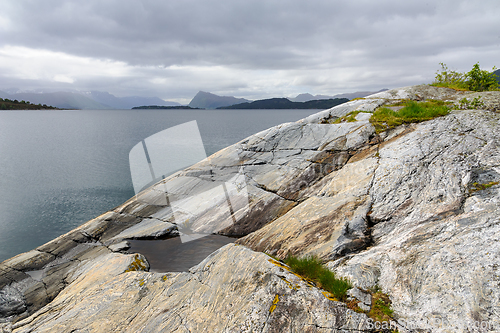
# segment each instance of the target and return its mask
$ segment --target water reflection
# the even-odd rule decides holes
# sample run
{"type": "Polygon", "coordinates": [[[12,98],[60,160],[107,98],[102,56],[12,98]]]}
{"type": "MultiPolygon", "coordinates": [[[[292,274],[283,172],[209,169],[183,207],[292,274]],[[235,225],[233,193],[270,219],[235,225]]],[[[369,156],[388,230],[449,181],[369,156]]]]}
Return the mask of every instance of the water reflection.
{"type": "Polygon", "coordinates": [[[160,240],[128,240],[131,246],[127,253],[141,253],[146,257],[150,264],[150,271],[155,272],[180,272],[187,271],[192,267],[199,263],[214,251],[225,245],[237,240],[234,238],[218,235],[209,235],[189,242],[183,243],[179,237],[160,240]]]}

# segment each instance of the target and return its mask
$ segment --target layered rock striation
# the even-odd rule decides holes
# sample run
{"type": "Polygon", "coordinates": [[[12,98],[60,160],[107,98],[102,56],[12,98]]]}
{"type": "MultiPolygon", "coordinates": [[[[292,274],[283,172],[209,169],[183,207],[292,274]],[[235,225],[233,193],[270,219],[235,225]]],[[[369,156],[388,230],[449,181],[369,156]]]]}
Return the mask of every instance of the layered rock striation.
{"type": "Polygon", "coordinates": [[[366,291],[380,289],[391,297],[394,319],[400,332],[480,332],[482,328],[500,331],[499,246],[500,212],[500,115],[496,112],[500,99],[500,93],[488,93],[482,110],[456,110],[445,116],[421,123],[404,125],[378,134],[369,121],[372,112],[381,106],[405,99],[419,100],[440,99],[455,103],[477,95],[444,88],[413,86],[379,93],[326,110],[294,123],[283,124],[256,134],[154,185],[115,209],[36,249],[0,263],[0,312],[5,330],[16,332],[97,332],[105,331],[142,332],[193,332],[206,331],[229,332],[375,332],[373,321],[367,317],[373,300],[366,291]],[[164,237],[195,237],[212,232],[243,238],[218,250],[188,272],[151,273],[144,255],[124,253],[128,240],[164,237]],[[360,301],[362,311],[355,311],[291,271],[287,266],[262,252],[282,259],[289,255],[320,257],[339,276],[348,278],[355,287],[349,294],[360,301]],[[334,122],[353,111],[360,111],[353,122],[334,122]]]}

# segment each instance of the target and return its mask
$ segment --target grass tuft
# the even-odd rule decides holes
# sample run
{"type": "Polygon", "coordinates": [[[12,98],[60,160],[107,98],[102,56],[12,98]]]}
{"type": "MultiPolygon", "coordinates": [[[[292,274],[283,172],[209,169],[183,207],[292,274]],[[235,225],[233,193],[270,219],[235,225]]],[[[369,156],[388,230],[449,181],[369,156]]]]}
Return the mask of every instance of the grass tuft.
{"type": "Polygon", "coordinates": [[[368,315],[371,318],[377,321],[388,321],[392,320],[393,312],[391,306],[391,302],[388,296],[382,292],[378,291],[378,292],[372,294],[372,307],[368,315]]]}
{"type": "Polygon", "coordinates": [[[433,119],[437,117],[446,115],[450,112],[446,102],[437,100],[430,100],[423,102],[419,102],[408,100],[403,102],[404,107],[397,111],[392,110],[386,107],[379,108],[375,111],[370,119],[370,121],[375,128],[377,133],[390,129],[405,123],[416,123],[433,119]]]}
{"type": "Polygon", "coordinates": [[[331,293],[334,297],[340,301],[345,301],[347,298],[347,291],[353,287],[347,279],[341,278],[337,278],[334,273],[322,265],[322,263],[316,256],[311,256],[301,259],[292,256],[285,259],[285,263],[296,273],[315,283],[319,287],[331,293]]]}
{"type": "Polygon", "coordinates": [[[355,117],[362,111],[353,111],[342,117],[337,118],[336,120],[332,122],[332,124],[336,124],[344,122],[355,122],[356,120],[356,118],[355,117]]]}
{"type": "Polygon", "coordinates": [[[477,191],[481,191],[491,187],[499,184],[499,182],[495,182],[494,181],[487,183],[483,184],[475,182],[473,183],[471,188],[469,189],[469,193],[473,193],[477,191]]]}

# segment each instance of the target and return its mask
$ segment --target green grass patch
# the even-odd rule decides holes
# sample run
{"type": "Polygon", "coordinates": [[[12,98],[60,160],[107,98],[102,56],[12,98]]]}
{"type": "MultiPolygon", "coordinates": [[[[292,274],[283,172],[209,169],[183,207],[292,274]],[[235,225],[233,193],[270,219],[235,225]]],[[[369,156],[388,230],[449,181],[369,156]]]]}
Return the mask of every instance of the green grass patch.
{"type": "Polygon", "coordinates": [[[334,297],[340,301],[345,301],[347,298],[347,291],[352,288],[352,284],[347,279],[341,278],[337,278],[333,272],[323,266],[322,262],[316,256],[311,256],[301,259],[291,256],[284,260],[286,264],[296,273],[315,283],[319,287],[331,293],[334,297]]]}
{"type": "Polygon", "coordinates": [[[372,294],[372,307],[368,315],[371,318],[377,321],[388,321],[392,320],[393,312],[391,306],[391,302],[389,296],[379,291],[372,294]]]}
{"type": "Polygon", "coordinates": [[[477,96],[479,97],[476,97],[471,100],[469,100],[465,97],[460,100],[459,103],[454,106],[454,109],[459,109],[463,110],[468,109],[482,109],[486,107],[484,103],[480,100],[481,96],[477,96]]]}
{"type": "Polygon", "coordinates": [[[340,117],[331,122],[332,124],[336,124],[344,122],[355,122],[356,120],[356,118],[355,117],[362,111],[353,111],[342,117],[340,117]]]}
{"type": "MultiPolygon", "coordinates": [[[[320,259],[314,256],[311,256],[300,259],[296,257],[290,256],[283,261],[290,267],[292,271],[309,281],[311,281],[319,287],[331,293],[336,299],[345,303],[349,309],[359,313],[364,313],[375,321],[386,322],[393,320],[393,316],[392,303],[388,295],[382,292],[378,285],[368,291],[372,297],[372,302],[370,312],[363,311],[358,305],[359,301],[355,299],[347,301],[347,291],[352,288],[352,284],[347,279],[341,278],[337,278],[333,272],[324,267],[320,259]]],[[[398,332],[396,329],[390,332],[398,332]]]]}
{"type": "Polygon", "coordinates": [[[449,109],[448,103],[438,100],[428,100],[424,102],[418,102],[410,100],[402,101],[403,108],[397,111],[395,111],[386,107],[382,107],[376,110],[370,119],[370,121],[375,128],[377,133],[379,133],[394,127],[407,123],[416,123],[433,119],[437,117],[446,115],[449,113],[449,109]]]}
{"type": "Polygon", "coordinates": [[[475,193],[473,192],[484,190],[493,186],[499,184],[499,182],[492,182],[494,181],[487,183],[483,184],[475,182],[474,182],[469,190],[469,193],[475,193]]]}

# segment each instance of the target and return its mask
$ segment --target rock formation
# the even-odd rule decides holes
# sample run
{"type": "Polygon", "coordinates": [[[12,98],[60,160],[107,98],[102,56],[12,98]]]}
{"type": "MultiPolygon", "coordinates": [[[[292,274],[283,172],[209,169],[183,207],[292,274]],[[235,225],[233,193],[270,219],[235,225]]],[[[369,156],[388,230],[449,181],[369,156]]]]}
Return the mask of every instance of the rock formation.
{"type": "Polygon", "coordinates": [[[379,288],[390,297],[400,332],[480,332],[500,329],[500,279],[497,262],[500,258],[500,114],[500,92],[484,93],[484,110],[456,110],[445,116],[421,123],[403,125],[378,134],[369,121],[372,112],[380,106],[404,99],[420,100],[439,99],[454,102],[479,95],[429,86],[413,86],[379,93],[326,110],[294,123],[283,124],[258,133],[156,184],[117,208],[38,248],[0,263],[0,315],[8,332],[319,332],[376,332],[367,315],[372,299],[367,291],[379,288]],[[123,253],[129,239],[176,236],[187,227],[195,232],[242,236],[236,243],[224,246],[186,273],[152,273],[144,255],[123,253]],[[291,271],[287,266],[262,252],[282,259],[291,254],[299,256],[317,255],[339,276],[348,278],[355,287],[349,293],[363,311],[355,311],[291,271]],[[227,193],[236,193],[243,183],[245,188],[244,204],[232,202],[229,216],[227,193]],[[353,111],[360,111],[353,122],[333,122],[353,111]]]}

